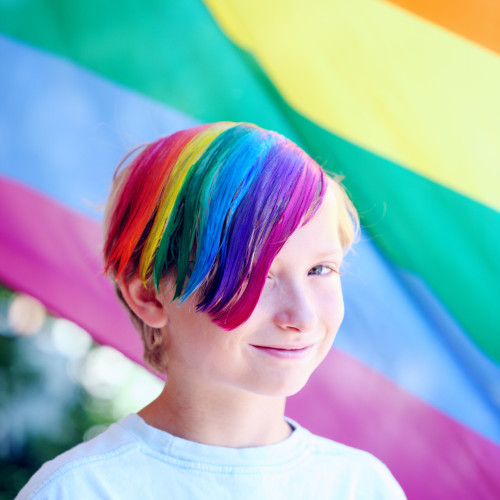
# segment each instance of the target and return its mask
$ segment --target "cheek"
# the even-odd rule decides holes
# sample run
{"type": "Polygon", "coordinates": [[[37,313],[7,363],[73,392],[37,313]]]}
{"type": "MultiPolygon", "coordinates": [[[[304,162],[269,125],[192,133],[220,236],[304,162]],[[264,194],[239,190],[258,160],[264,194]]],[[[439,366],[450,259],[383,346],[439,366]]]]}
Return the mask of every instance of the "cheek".
{"type": "Polygon", "coordinates": [[[337,315],[338,325],[339,327],[342,322],[344,317],[345,309],[344,304],[343,295],[341,292],[338,298],[338,307],[336,308],[337,312],[336,317],[337,315]]]}
{"type": "Polygon", "coordinates": [[[341,294],[338,296],[329,300],[324,309],[323,325],[324,325],[326,333],[321,347],[320,362],[324,359],[332,347],[344,317],[344,302],[341,294]]]}
{"type": "Polygon", "coordinates": [[[344,304],[342,290],[339,282],[334,287],[330,287],[324,290],[319,299],[321,306],[321,313],[323,321],[328,330],[330,335],[335,335],[343,320],[344,316],[344,304]]]}

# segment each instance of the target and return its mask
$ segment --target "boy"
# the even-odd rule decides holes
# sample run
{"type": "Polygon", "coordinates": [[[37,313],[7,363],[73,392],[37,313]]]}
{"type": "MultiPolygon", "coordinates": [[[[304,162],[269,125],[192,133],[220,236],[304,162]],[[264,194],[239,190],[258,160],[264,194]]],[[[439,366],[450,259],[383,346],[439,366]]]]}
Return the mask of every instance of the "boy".
{"type": "Polygon", "coordinates": [[[116,175],[105,215],[104,265],[144,342],[146,363],[166,377],[162,395],[138,413],[124,418],[95,439],[77,447],[45,465],[20,493],[19,498],[90,498],[257,499],[404,498],[404,494],[387,469],[371,455],[313,435],[283,415],[286,397],[299,391],[330,349],[343,317],[343,301],[339,273],[342,257],[352,242],[357,228],[357,214],[338,183],[327,178],[317,163],[284,137],[248,124],[222,122],[182,131],[148,145],[116,175]]]}

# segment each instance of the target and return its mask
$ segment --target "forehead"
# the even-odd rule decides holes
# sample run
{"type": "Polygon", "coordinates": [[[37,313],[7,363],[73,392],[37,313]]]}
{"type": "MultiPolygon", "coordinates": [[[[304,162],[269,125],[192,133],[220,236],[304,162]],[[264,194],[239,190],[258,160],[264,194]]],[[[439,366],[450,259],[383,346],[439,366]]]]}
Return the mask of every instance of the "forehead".
{"type": "Polygon", "coordinates": [[[329,184],[328,188],[322,203],[312,218],[304,225],[300,227],[292,234],[276,257],[274,262],[278,262],[289,256],[296,260],[303,258],[308,259],[312,258],[333,257],[337,259],[341,259],[343,254],[339,231],[339,206],[336,197],[337,193],[333,186],[329,184]]]}

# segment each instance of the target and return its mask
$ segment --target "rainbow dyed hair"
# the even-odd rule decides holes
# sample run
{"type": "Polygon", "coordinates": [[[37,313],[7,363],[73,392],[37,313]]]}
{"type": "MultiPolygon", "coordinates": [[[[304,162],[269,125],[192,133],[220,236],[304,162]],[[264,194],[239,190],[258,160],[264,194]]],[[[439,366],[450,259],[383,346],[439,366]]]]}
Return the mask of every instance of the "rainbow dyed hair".
{"type": "Polygon", "coordinates": [[[126,276],[138,274],[146,286],[154,285],[159,290],[162,279],[168,276],[175,278],[175,299],[183,301],[192,296],[197,300],[197,310],[206,312],[216,324],[227,330],[234,329],[249,318],[260,297],[271,263],[291,234],[310,219],[322,202],[327,186],[326,177],[319,165],[293,143],[277,133],[261,129],[251,124],[223,122],[190,128],[149,144],[120,171],[116,180],[120,184],[109,210],[104,254],[106,270],[117,279],[125,272],[126,276]]]}

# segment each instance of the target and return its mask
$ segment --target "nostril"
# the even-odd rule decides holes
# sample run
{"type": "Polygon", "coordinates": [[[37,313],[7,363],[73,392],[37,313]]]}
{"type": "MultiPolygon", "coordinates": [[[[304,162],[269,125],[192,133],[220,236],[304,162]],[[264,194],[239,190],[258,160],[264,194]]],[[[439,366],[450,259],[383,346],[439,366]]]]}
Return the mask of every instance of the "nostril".
{"type": "Polygon", "coordinates": [[[317,318],[312,308],[296,307],[290,306],[285,311],[281,311],[280,313],[275,315],[275,322],[280,328],[300,332],[310,331],[315,326],[317,318]]]}

